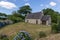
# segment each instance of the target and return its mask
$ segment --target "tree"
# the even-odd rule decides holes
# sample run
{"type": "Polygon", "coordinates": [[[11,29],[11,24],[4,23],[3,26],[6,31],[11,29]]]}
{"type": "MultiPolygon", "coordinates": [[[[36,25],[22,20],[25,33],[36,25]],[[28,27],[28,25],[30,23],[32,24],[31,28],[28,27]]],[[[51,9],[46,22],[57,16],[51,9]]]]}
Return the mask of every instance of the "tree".
{"type": "Polygon", "coordinates": [[[23,20],[24,18],[24,16],[23,16],[19,13],[17,11],[13,11],[12,14],[13,16],[22,18],[23,20]]]}
{"type": "Polygon", "coordinates": [[[0,13],[0,16],[6,16],[8,15],[4,13],[0,13]]]}
{"type": "Polygon", "coordinates": [[[7,18],[9,18],[10,21],[11,19],[14,23],[18,22],[23,21],[22,18],[11,15],[7,18]]]}
{"type": "Polygon", "coordinates": [[[26,6],[19,7],[21,8],[17,11],[20,13],[24,15],[25,16],[28,14],[26,13],[31,13],[32,9],[31,10],[30,6],[26,5],[26,6]]]}
{"type": "Polygon", "coordinates": [[[57,21],[58,19],[57,24],[53,24],[52,27],[52,32],[56,33],[60,33],[60,16],[58,16],[57,21]]]}
{"type": "Polygon", "coordinates": [[[22,15],[21,15],[15,11],[14,12],[13,10],[12,15],[8,15],[8,18],[14,22],[14,23],[19,22],[24,20],[22,19],[24,19],[22,15]]]}
{"type": "Polygon", "coordinates": [[[58,18],[57,25],[58,23],[57,27],[59,34],[60,32],[60,16],[58,16],[58,18]]]}
{"type": "Polygon", "coordinates": [[[50,15],[53,23],[57,23],[57,16],[60,14],[52,9],[48,8],[47,9],[43,9],[44,15],[50,15]]]}
{"type": "Polygon", "coordinates": [[[14,11],[13,10],[12,15],[16,17],[20,17],[20,14],[18,12],[14,11]]]}

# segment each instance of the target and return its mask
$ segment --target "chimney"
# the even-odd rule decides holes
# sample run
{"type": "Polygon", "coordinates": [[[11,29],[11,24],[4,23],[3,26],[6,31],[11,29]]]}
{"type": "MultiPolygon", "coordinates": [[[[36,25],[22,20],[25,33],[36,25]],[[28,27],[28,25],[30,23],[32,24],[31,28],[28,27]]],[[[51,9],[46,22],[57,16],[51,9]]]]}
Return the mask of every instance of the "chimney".
{"type": "Polygon", "coordinates": [[[41,12],[44,17],[44,14],[42,10],[41,12]]]}

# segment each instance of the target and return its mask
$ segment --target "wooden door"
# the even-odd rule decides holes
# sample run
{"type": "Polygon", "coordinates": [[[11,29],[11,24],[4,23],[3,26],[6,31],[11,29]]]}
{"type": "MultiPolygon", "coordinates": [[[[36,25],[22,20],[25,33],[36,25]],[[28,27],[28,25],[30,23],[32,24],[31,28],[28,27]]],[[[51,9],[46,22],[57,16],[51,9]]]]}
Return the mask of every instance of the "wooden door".
{"type": "Polygon", "coordinates": [[[38,20],[36,20],[36,24],[38,24],[38,20]]]}
{"type": "Polygon", "coordinates": [[[42,24],[45,25],[46,25],[46,21],[42,21],[42,24]]]}

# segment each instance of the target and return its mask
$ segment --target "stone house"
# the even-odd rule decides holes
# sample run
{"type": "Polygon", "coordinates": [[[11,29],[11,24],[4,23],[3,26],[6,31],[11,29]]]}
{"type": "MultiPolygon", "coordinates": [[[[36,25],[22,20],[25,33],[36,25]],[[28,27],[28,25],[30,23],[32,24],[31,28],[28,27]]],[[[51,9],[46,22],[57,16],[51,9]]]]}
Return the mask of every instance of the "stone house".
{"type": "Polygon", "coordinates": [[[40,24],[47,25],[51,25],[51,16],[49,15],[44,15],[43,12],[37,12],[35,13],[27,14],[26,19],[25,17],[25,22],[35,24],[40,24]]]}

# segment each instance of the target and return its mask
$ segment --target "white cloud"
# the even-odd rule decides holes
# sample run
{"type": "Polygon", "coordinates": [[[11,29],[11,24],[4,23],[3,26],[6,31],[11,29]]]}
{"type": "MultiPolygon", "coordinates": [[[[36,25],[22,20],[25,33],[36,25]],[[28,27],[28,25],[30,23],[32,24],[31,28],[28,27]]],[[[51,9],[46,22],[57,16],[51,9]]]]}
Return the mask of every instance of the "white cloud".
{"type": "Polygon", "coordinates": [[[0,1],[0,7],[5,7],[3,8],[11,9],[16,8],[16,5],[13,3],[4,1],[0,1]]]}
{"type": "Polygon", "coordinates": [[[54,2],[50,2],[51,7],[52,6],[56,6],[56,3],[54,2]]]}
{"type": "Polygon", "coordinates": [[[29,5],[30,7],[30,4],[29,3],[25,3],[25,5],[29,5]]]}

